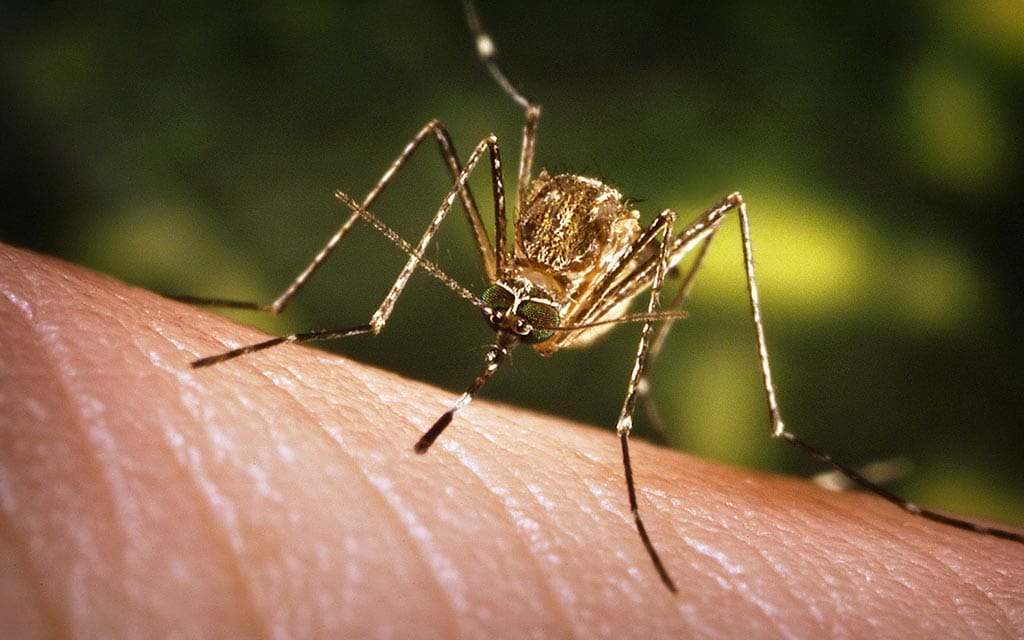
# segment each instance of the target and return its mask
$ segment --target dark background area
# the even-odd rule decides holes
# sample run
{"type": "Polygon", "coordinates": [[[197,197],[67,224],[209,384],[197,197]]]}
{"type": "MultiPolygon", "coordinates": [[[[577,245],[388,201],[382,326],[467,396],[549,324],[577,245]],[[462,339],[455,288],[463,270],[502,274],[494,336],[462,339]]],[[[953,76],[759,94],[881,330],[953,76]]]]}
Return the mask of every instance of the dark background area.
{"type": "MultiPolygon", "coordinates": [[[[1024,523],[1024,386],[1020,176],[1024,174],[1024,16],[1015,2],[987,0],[969,3],[863,2],[851,5],[725,1],[692,7],[681,3],[486,3],[480,8],[510,76],[544,107],[536,166],[603,178],[637,201],[646,221],[667,207],[688,221],[730,191],[740,190],[749,203],[769,343],[784,415],[791,430],[853,465],[905,455],[915,469],[891,488],[931,507],[1024,523]]],[[[73,261],[155,291],[270,301],[301,271],[347,213],[330,195],[337,188],[362,197],[420,125],[435,116],[447,123],[463,156],[488,132],[499,134],[510,167],[517,161],[522,112],[496,88],[477,62],[457,4],[301,2],[244,6],[176,4],[5,3],[0,46],[0,166],[4,203],[0,239],[73,261]]],[[[769,437],[743,280],[738,228],[731,220],[719,235],[687,309],[652,373],[653,392],[679,449],[734,464],[809,475],[818,467],[769,437]]],[[[474,378],[491,335],[472,307],[419,272],[381,336],[332,344],[331,349],[459,392],[474,378]]],[[[481,395],[612,428],[624,390],[640,327],[621,326],[593,347],[542,359],[521,348],[481,395]]],[[[234,314],[273,333],[365,323],[405,260],[397,249],[365,227],[356,230],[282,318],[234,314]]],[[[415,241],[448,188],[435,148],[424,148],[374,211],[415,241]]],[[[464,221],[455,214],[429,254],[465,285],[481,292],[486,282],[464,221]]],[[[473,183],[486,203],[487,178],[481,172],[473,183]]]]}

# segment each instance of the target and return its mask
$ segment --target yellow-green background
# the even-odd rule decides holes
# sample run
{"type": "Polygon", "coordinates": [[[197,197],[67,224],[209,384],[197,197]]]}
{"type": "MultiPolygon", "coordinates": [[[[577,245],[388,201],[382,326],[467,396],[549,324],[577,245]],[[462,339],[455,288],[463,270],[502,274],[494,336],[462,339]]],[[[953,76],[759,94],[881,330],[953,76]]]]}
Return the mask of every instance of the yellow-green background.
{"type": "MultiPolygon", "coordinates": [[[[544,106],[537,157],[539,166],[601,177],[638,201],[647,218],[670,206],[686,220],[734,189],[749,201],[769,341],[784,414],[792,430],[851,464],[907,455],[916,471],[893,488],[929,506],[1024,522],[1024,388],[1020,178],[1024,165],[1024,12],[1017,0],[971,2],[792,3],[743,1],[704,3],[485,3],[481,8],[511,76],[544,106]]],[[[475,59],[456,3],[298,1],[244,5],[181,3],[4,3],[0,87],[4,211],[0,239],[60,256],[158,291],[271,300],[304,265],[346,213],[330,196],[335,188],[362,196],[418,127],[433,116],[447,122],[462,154],[491,130],[503,140],[508,160],[517,160],[521,112],[494,87],[475,59]]],[[[679,448],[730,463],[807,474],[817,469],[797,453],[769,440],[743,283],[736,223],[730,221],[714,244],[712,258],[653,375],[654,393],[679,448]]],[[[476,376],[490,334],[475,310],[420,273],[381,336],[332,345],[345,354],[459,391],[476,376]]],[[[540,359],[522,348],[482,395],[611,427],[631,364],[638,327],[626,326],[591,348],[540,359]]],[[[358,230],[282,319],[241,316],[274,332],[365,323],[404,259],[397,250],[366,228],[358,230]]],[[[414,240],[445,191],[446,177],[431,147],[404,171],[376,212],[414,240]]],[[[430,255],[470,288],[481,289],[484,280],[463,222],[454,216],[430,255]]],[[[393,441],[381,424],[381,447],[411,445],[393,441]]]]}

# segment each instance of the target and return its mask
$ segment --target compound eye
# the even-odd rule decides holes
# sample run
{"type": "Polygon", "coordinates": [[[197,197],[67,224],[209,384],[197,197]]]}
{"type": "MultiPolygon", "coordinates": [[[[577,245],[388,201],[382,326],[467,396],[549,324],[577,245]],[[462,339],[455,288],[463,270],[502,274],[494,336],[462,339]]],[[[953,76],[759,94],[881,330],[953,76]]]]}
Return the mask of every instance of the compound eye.
{"type": "Polygon", "coordinates": [[[524,341],[530,343],[538,343],[547,340],[554,334],[554,330],[559,324],[560,320],[558,312],[554,306],[540,302],[527,300],[519,306],[518,315],[526,320],[532,328],[531,332],[524,337],[524,341]]]}
{"type": "Polygon", "coordinates": [[[496,284],[488,287],[483,293],[482,298],[484,304],[493,309],[501,311],[507,311],[511,308],[515,301],[513,294],[505,288],[496,284]]]}

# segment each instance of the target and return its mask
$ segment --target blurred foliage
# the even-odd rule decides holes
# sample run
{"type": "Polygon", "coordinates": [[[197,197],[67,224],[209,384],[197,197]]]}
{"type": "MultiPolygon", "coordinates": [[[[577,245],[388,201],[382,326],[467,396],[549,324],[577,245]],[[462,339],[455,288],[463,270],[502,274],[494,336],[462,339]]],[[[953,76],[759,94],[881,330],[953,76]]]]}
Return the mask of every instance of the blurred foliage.
{"type": "MultiPolygon", "coordinates": [[[[726,193],[741,189],[750,207],[768,334],[784,413],[791,429],[853,465],[905,455],[916,469],[892,488],[928,506],[1024,522],[1024,366],[1021,240],[1016,231],[1024,160],[1024,16],[1017,1],[939,2],[784,3],[725,0],[713,3],[486,3],[480,8],[511,77],[544,106],[538,149],[538,165],[605,178],[637,201],[648,219],[669,206],[689,220],[726,193]]],[[[491,130],[503,140],[508,159],[517,159],[521,111],[495,87],[475,59],[457,3],[225,3],[34,3],[6,1],[2,29],[2,165],[6,207],[0,238],[74,261],[157,291],[269,301],[304,267],[346,213],[330,196],[334,188],[364,194],[415,131],[432,116],[447,122],[463,155],[491,130]]],[[[768,437],[735,223],[731,221],[719,236],[687,310],[653,372],[654,396],[671,426],[671,443],[689,452],[737,464],[809,474],[815,465],[768,437]]],[[[461,392],[477,372],[490,335],[475,311],[423,273],[418,274],[382,335],[329,346],[347,355],[461,392]]],[[[639,330],[627,325],[593,347],[540,359],[522,348],[482,394],[599,425],[614,424],[639,330]]],[[[237,316],[274,332],[364,323],[404,261],[401,253],[369,229],[359,228],[281,319],[237,316]]],[[[436,151],[427,147],[400,175],[375,211],[414,240],[447,189],[436,151]]],[[[470,288],[482,288],[484,278],[465,224],[454,216],[430,254],[470,288]]],[[[488,181],[481,172],[473,184],[485,196],[488,181]]]]}

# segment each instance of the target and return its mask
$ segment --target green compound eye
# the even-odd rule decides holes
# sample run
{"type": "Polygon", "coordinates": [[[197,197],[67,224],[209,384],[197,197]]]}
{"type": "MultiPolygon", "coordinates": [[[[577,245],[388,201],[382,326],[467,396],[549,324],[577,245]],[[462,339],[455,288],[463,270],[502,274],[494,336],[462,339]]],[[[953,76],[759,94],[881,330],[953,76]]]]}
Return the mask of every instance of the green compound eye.
{"type": "Polygon", "coordinates": [[[547,340],[554,334],[554,328],[558,326],[560,320],[558,312],[554,306],[534,301],[526,301],[519,306],[518,315],[527,320],[534,328],[529,335],[524,337],[524,342],[537,343],[547,340]]]}
{"type": "Polygon", "coordinates": [[[506,289],[498,285],[491,285],[483,292],[482,299],[487,306],[497,310],[506,311],[513,305],[515,300],[513,295],[506,289]]]}

